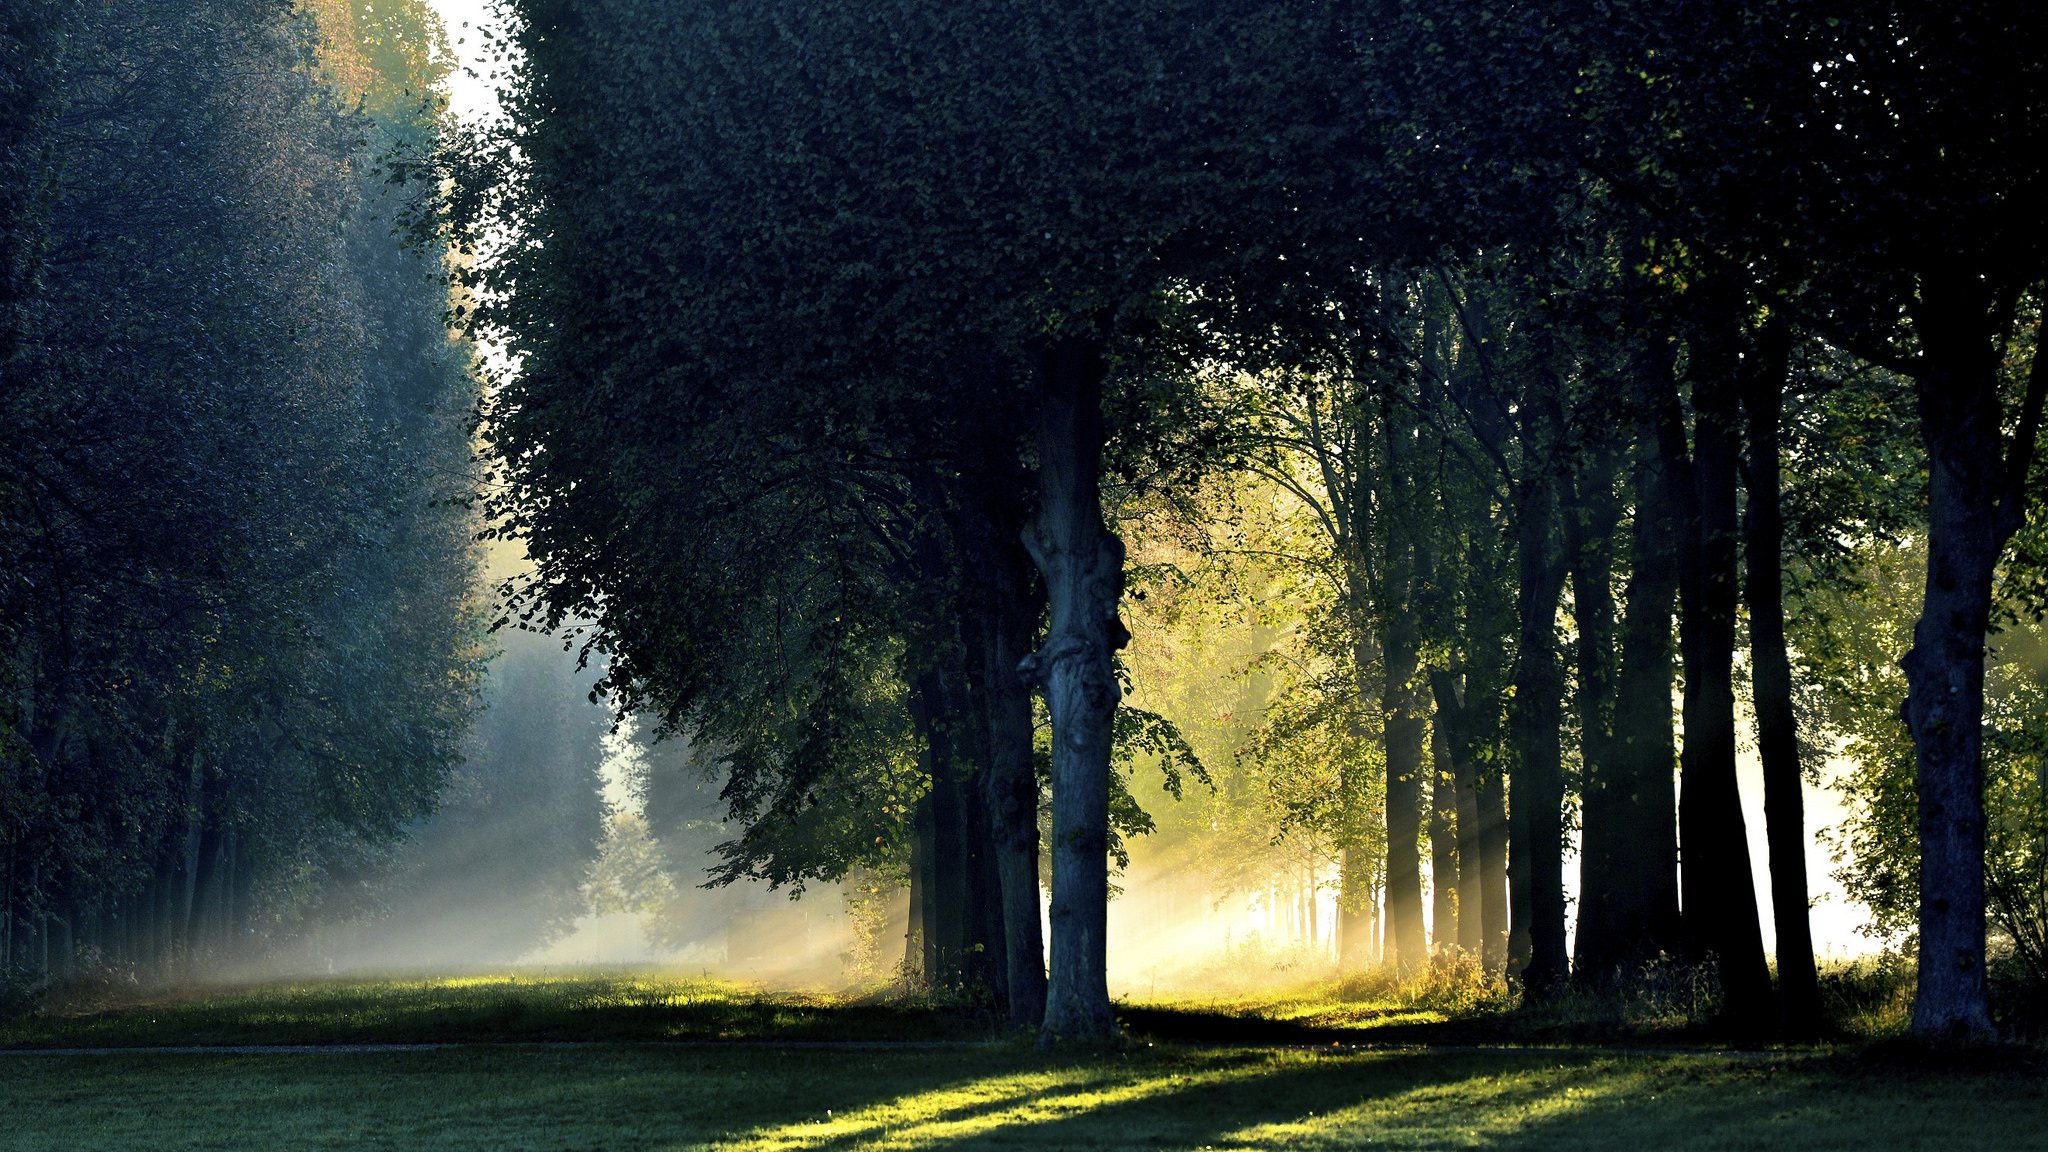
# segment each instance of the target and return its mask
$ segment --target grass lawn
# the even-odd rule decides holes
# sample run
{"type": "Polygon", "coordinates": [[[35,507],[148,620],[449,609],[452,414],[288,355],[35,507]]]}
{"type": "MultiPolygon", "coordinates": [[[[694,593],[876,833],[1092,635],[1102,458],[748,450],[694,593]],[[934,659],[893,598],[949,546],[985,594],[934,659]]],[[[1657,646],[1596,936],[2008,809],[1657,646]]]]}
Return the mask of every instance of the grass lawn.
{"type": "MultiPolygon", "coordinates": [[[[0,1053],[0,1149],[476,1148],[501,1149],[1237,1148],[1244,1149],[1394,1148],[1685,1149],[2048,1148],[2048,1066],[2036,1052],[1974,1058],[1962,1068],[1876,1051],[1750,1053],[1577,1049],[1361,1050],[1349,1047],[1182,1047],[1161,1040],[1095,1056],[1041,1055],[977,1018],[903,1006],[847,1004],[830,997],[756,993],[688,978],[588,972],[563,976],[277,984],[50,1012],[0,1028],[0,1046],[446,1042],[455,1046],[404,1050],[231,1053],[136,1051],[83,1055],[0,1053]]],[[[1293,1038],[1338,1033],[1349,1044],[1382,1020],[1406,1038],[1413,1013],[1301,1005],[1269,1013],[1293,1038]]],[[[1255,1004],[1202,1013],[1179,1007],[1128,1010],[1138,1034],[1222,1034],[1261,1019],[1255,1004]]]]}
{"type": "Polygon", "coordinates": [[[44,1013],[0,1024],[0,1047],[400,1043],[653,1041],[682,1039],[875,1040],[993,1039],[994,1021],[888,1002],[852,1002],[825,994],[759,991],[686,975],[600,970],[423,978],[350,978],[268,983],[69,1001],[61,997],[44,1013]]]}
{"type": "Polygon", "coordinates": [[[493,1046],[400,1052],[239,1055],[138,1053],[97,1056],[0,1055],[0,1148],[185,1149],[536,1149],[1231,1148],[1822,1149],[2048,1148],[2048,1097],[2038,1068],[1937,1073],[1832,1057],[1608,1056],[1600,1054],[1155,1050],[1084,1060],[1045,1058],[1014,1047],[874,1050],[714,1046],[605,1045],[586,1047],[493,1046]]]}

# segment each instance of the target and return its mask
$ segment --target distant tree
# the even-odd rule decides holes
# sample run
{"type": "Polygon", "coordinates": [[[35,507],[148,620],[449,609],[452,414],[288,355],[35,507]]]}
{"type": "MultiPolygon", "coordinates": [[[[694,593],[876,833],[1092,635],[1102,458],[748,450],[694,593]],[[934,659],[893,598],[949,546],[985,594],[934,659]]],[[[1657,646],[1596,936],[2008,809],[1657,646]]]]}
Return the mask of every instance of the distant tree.
{"type": "Polygon", "coordinates": [[[25,175],[26,198],[6,204],[10,239],[20,210],[28,264],[7,311],[12,339],[0,394],[0,543],[14,576],[0,593],[8,850],[7,957],[42,970],[83,949],[159,972],[247,942],[263,924],[288,932],[304,908],[430,805],[462,741],[477,658],[467,526],[461,509],[432,501],[466,489],[467,363],[438,326],[445,295],[437,264],[401,257],[385,235],[391,211],[366,199],[369,121],[351,115],[313,73],[311,29],[276,4],[62,4],[38,8],[36,53],[22,62],[41,94],[7,169],[25,175]]]}

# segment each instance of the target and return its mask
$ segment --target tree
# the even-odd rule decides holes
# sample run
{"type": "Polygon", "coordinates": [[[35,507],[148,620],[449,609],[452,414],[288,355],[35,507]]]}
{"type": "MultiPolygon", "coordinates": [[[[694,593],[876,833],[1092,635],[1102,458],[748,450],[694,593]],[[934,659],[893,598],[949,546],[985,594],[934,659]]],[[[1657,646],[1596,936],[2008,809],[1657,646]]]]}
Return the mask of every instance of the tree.
{"type": "MultiPolygon", "coordinates": [[[[442,335],[443,289],[436,262],[406,259],[387,238],[391,207],[365,195],[369,121],[349,114],[309,67],[312,29],[271,3],[55,5],[37,11],[41,51],[22,74],[40,87],[8,171],[22,174],[24,236],[27,273],[8,302],[11,347],[0,395],[0,543],[10,563],[0,655],[9,702],[5,719],[8,962],[43,971],[84,950],[158,974],[249,941],[261,925],[288,936],[303,911],[428,808],[458,753],[477,664],[467,524],[459,508],[430,501],[464,489],[465,352],[442,335]]],[[[410,131],[431,133],[432,114],[408,107],[410,131]]]]}

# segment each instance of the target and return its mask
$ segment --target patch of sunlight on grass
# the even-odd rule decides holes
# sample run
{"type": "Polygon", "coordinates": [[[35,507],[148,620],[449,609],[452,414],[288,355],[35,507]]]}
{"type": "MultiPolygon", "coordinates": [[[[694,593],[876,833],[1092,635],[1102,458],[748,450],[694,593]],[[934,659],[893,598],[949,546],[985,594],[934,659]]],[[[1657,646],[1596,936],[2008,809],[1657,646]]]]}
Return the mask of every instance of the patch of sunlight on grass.
{"type": "Polygon", "coordinates": [[[1451,1015],[1437,1008],[1404,1003],[1391,998],[1349,999],[1324,990],[1283,996],[1251,996],[1223,997],[1188,995],[1148,999],[1142,1002],[1143,1008],[1222,1015],[1266,1022],[1337,1028],[1443,1023],[1452,1019],[1451,1015]]]}
{"type": "Polygon", "coordinates": [[[1218,1147],[1272,1149],[1348,1148],[1375,1143],[1401,1143],[1403,1134],[1427,1135],[1431,1147],[1517,1147],[1531,1128],[1558,1122],[1622,1094],[1633,1078],[1596,1065],[1571,1068],[1521,1070],[1472,1076],[1377,1097],[1319,1115],[1312,1111],[1296,1119],[1251,1125],[1222,1134],[1216,1140],[1218,1147]]]}
{"type": "Polygon", "coordinates": [[[836,1116],[757,1129],[715,1146],[723,1152],[778,1152],[824,1146],[879,1150],[920,1147],[939,1142],[981,1139],[1004,1129],[1074,1119],[1104,1108],[1136,1102],[1156,1096],[1206,1089],[1253,1079],[1270,1071],[1262,1064],[1192,1070],[1176,1068],[1134,1078],[1133,1070],[1112,1066],[1081,1067],[998,1076],[910,1095],[836,1116]]]}

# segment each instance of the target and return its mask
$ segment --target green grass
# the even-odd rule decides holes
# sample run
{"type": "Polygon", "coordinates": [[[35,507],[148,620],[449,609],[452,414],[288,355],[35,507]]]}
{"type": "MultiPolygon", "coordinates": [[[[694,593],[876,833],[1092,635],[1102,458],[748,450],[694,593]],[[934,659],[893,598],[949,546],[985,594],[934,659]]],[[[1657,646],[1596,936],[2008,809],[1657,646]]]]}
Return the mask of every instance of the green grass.
{"type": "Polygon", "coordinates": [[[0,1046],[137,1048],[82,1056],[0,1050],[0,1149],[450,1148],[619,1150],[978,1148],[1379,1148],[1683,1149],[2048,1148],[2048,1062],[2036,1051],[2003,1052],[1962,1064],[1885,1048],[1747,1053],[1603,1047],[1361,1050],[1351,1042],[1524,1039],[1513,1014],[1494,1009],[1462,1014],[1345,989],[1123,1007],[1134,1038],[1120,1050],[1089,1056],[1039,1054],[983,1016],[916,1004],[852,1002],[820,994],[772,993],[677,975],[585,972],[439,979],[342,979],[53,1002],[40,1014],[0,1027],[0,1046]],[[251,1052],[146,1051],[149,1046],[394,1044],[451,1044],[420,1049],[251,1052]],[[1172,1037],[1237,1046],[1177,1047],[1172,1037]]]}
{"type": "Polygon", "coordinates": [[[2048,1101],[2037,1067],[1941,1071],[1856,1058],[1780,1055],[1755,1060],[1695,1055],[1174,1050],[1143,1050],[1087,1060],[1047,1059],[1016,1047],[881,1050],[642,1045],[563,1048],[504,1046],[402,1052],[271,1055],[0,1056],[0,1149],[504,1148],[581,1150],[999,1148],[1333,1149],[1338,1148],[1703,1149],[2048,1148],[2048,1101]]]}
{"type": "Polygon", "coordinates": [[[993,1038],[995,1023],[985,1017],[884,1001],[852,1002],[825,994],[763,991],[725,982],[672,974],[584,970],[557,974],[509,974],[427,978],[370,978],[267,982],[235,987],[196,987],[160,995],[104,993],[68,1002],[60,998],[35,1015],[0,1024],[0,1047],[61,1047],[377,1043],[576,1042],[749,1039],[804,1040],[920,1040],[993,1038]]]}

